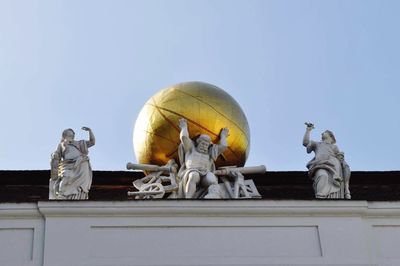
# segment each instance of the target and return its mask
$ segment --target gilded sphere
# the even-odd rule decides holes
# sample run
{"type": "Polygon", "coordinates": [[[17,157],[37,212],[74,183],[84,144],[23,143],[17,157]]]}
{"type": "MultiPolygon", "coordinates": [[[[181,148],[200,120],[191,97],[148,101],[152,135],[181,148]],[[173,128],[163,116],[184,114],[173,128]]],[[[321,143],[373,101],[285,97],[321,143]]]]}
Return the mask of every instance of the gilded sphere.
{"type": "Polygon", "coordinates": [[[218,143],[221,129],[227,126],[230,132],[228,139],[228,149],[216,160],[216,166],[243,166],[248,156],[250,144],[250,136],[248,122],[239,104],[227,93],[223,90],[213,85],[201,82],[184,82],[169,87],[160,91],[147,101],[139,114],[134,127],[133,140],[135,155],[139,163],[149,164],[164,165],[172,158],[179,162],[178,153],[178,147],[180,143],[180,136],[179,119],[184,117],[187,121],[190,137],[193,139],[201,134],[205,134],[209,135],[214,143],[218,143]]]}

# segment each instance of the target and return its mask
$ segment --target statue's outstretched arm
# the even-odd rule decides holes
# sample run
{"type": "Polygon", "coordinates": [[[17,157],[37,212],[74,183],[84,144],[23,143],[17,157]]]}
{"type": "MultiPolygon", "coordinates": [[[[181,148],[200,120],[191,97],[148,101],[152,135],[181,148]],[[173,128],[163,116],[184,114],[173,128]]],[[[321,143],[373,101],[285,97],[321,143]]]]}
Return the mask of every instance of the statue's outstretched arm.
{"type": "Polygon", "coordinates": [[[187,123],[186,119],[182,118],[179,121],[179,127],[181,128],[180,135],[180,139],[182,144],[183,144],[185,151],[189,151],[192,148],[193,144],[192,140],[190,139],[188,130],[187,123]]]}
{"type": "Polygon", "coordinates": [[[313,149],[313,145],[309,145],[313,143],[310,139],[310,135],[312,130],[314,129],[314,125],[311,123],[305,123],[307,127],[306,126],[306,131],[303,138],[303,147],[304,145],[307,149],[307,153],[310,153],[313,149]]]}
{"type": "Polygon", "coordinates": [[[91,129],[87,127],[82,127],[82,130],[87,131],[89,134],[89,141],[87,141],[87,146],[90,147],[94,146],[95,144],[95,137],[91,129]]]}

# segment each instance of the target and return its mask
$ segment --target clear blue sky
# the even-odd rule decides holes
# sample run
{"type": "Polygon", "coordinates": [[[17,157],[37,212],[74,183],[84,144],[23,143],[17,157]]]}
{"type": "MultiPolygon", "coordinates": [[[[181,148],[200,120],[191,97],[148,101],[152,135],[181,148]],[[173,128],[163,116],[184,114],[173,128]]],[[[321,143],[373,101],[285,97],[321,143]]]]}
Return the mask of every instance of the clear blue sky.
{"type": "Polygon", "coordinates": [[[80,126],[91,126],[97,138],[97,144],[89,151],[94,170],[124,170],[126,162],[135,160],[131,139],[134,122],[143,104],[160,89],[179,82],[196,80],[211,83],[224,89],[240,103],[248,118],[252,140],[248,165],[265,164],[269,170],[306,170],[305,165],[312,155],[307,155],[301,143],[306,121],[314,122],[317,126],[312,138],[319,139],[323,130],[330,129],[335,133],[339,148],[345,152],[349,164],[353,170],[395,170],[400,168],[400,83],[400,1],[369,0],[355,1],[250,1],[170,1],[8,1],[0,0],[0,117],[2,123],[0,133],[0,169],[49,169],[49,156],[58,144],[62,130],[71,126],[76,130],[78,139],[87,138],[80,126]]]}

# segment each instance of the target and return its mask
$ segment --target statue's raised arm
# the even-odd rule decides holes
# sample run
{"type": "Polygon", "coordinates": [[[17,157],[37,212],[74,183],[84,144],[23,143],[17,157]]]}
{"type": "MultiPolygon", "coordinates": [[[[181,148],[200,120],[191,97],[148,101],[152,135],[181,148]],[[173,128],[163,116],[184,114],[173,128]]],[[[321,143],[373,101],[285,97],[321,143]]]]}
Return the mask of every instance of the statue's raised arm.
{"type": "Polygon", "coordinates": [[[95,144],[95,137],[92,131],[89,127],[82,127],[82,130],[87,131],[89,134],[89,141],[86,141],[87,146],[88,148],[94,146],[95,144]]]}
{"type": "Polygon", "coordinates": [[[227,140],[227,139],[229,135],[229,129],[227,128],[223,128],[220,133],[220,140],[218,144],[218,155],[222,154],[228,147],[227,140]]]}
{"type": "Polygon", "coordinates": [[[185,151],[186,152],[190,151],[191,147],[192,149],[193,144],[192,140],[191,140],[189,135],[187,123],[186,119],[182,118],[180,119],[179,120],[179,126],[181,130],[180,133],[180,139],[185,151]]]}
{"type": "Polygon", "coordinates": [[[315,145],[314,145],[313,141],[310,140],[310,136],[311,132],[315,127],[314,124],[307,122],[305,123],[306,127],[306,131],[303,137],[303,146],[307,148],[307,153],[311,153],[311,151],[313,151],[315,145]]]}

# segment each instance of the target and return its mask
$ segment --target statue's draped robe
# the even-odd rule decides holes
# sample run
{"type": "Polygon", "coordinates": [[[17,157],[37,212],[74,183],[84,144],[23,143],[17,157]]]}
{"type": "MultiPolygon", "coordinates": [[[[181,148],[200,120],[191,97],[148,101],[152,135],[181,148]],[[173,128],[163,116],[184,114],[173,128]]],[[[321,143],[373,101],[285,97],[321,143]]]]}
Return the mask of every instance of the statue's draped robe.
{"type": "Polygon", "coordinates": [[[317,198],[344,198],[344,181],[350,177],[350,169],[345,161],[343,164],[339,161],[338,157],[339,150],[336,145],[323,142],[310,141],[306,148],[308,153],[315,151],[315,157],[307,165],[309,177],[313,179],[315,193],[317,198]],[[320,170],[324,170],[327,175],[321,174],[320,170]]]}
{"type": "Polygon", "coordinates": [[[90,189],[92,181],[92,171],[89,160],[87,143],[84,139],[80,141],[74,141],[70,143],[60,143],[52,158],[60,158],[58,166],[58,176],[56,180],[50,178],[50,199],[88,199],[88,193],[90,189]]]}

